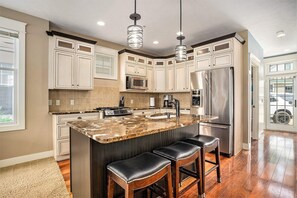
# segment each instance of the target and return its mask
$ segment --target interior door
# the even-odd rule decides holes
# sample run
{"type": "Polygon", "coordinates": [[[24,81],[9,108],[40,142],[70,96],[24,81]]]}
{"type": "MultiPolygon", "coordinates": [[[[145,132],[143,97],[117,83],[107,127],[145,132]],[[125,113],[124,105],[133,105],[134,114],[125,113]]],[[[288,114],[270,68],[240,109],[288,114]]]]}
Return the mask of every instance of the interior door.
{"type": "Polygon", "coordinates": [[[296,101],[297,89],[296,76],[290,75],[284,75],[282,76],[271,76],[267,77],[266,81],[267,88],[266,86],[267,110],[267,129],[283,131],[288,131],[297,132],[296,106],[297,106],[296,101]]]}

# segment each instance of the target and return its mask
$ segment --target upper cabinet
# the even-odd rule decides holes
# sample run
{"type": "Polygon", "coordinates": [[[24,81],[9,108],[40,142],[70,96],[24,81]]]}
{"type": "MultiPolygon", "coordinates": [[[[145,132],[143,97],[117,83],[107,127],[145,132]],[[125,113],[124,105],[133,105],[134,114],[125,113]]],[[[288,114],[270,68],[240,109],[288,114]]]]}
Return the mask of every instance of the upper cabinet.
{"type": "Polygon", "coordinates": [[[94,45],[92,44],[83,42],[54,35],[49,40],[49,89],[66,89],[85,90],[89,90],[93,89],[94,51],[94,45]]]}
{"type": "Polygon", "coordinates": [[[195,63],[197,67],[197,69],[201,70],[202,69],[209,69],[221,67],[229,67],[234,66],[233,62],[233,56],[234,42],[235,38],[230,38],[223,40],[219,41],[209,44],[201,46],[194,48],[195,59],[195,63]]]}
{"type": "Polygon", "coordinates": [[[96,78],[109,79],[113,80],[117,80],[118,76],[118,51],[113,49],[103,47],[96,45],[95,48],[95,70],[94,77],[96,78]]]}

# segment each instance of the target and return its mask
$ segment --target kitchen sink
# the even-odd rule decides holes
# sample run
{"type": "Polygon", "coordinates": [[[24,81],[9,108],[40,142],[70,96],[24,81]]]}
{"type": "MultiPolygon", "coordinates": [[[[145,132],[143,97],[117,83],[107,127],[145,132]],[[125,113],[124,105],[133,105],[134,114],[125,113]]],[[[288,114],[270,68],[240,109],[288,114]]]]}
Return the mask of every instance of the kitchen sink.
{"type": "Polygon", "coordinates": [[[154,114],[146,116],[148,119],[152,119],[157,120],[164,119],[175,118],[176,116],[175,114],[171,113],[157,113],[155,114],[154,114]]]}

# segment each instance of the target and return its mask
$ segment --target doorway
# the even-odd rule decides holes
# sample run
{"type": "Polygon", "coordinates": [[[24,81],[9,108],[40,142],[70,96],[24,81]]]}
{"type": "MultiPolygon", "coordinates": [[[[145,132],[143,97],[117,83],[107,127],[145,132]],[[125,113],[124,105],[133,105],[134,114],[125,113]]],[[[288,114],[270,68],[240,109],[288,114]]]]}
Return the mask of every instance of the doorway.
{"type": "Polygon", "coordinates": [[[266,105],[267,113],[266,115],[267,129],[273,130],[297,132],[296,106],[297,106],[296,102],[297,88],[296,75],[286,74],[287,75],[267,76],[266,81],[267,86],[266,89],[267,101],[266,105]]]}

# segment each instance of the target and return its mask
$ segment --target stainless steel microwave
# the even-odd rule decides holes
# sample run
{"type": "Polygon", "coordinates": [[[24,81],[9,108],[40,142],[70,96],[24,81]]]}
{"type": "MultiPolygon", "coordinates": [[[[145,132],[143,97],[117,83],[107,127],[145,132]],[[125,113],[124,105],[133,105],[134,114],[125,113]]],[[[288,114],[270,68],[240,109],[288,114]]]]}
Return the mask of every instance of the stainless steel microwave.
{"type": "Polygon", "coordinates": [[[148,81],[146,77],[138,77],[130,76],[126,76],[126,89],[132,89],[145,90],[148,88],[148,84],[147,80],[148,81]]]}

